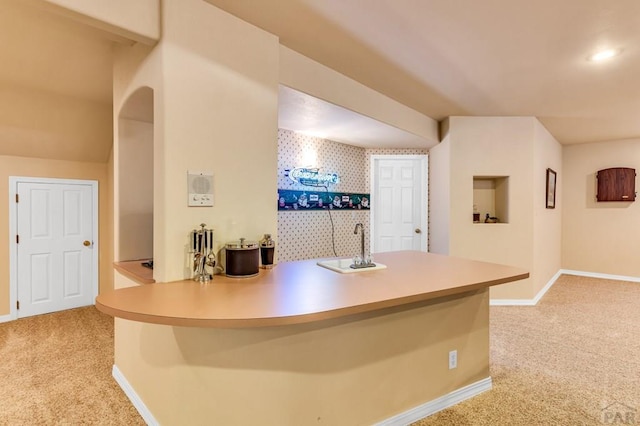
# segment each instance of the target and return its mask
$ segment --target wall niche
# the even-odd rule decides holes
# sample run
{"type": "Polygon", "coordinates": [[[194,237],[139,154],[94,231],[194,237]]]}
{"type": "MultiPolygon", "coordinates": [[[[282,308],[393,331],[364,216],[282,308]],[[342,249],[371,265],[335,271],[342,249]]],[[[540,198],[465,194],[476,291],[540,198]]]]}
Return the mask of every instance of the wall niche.
{"type": "Polygon", "coordinates": [[[509,223],[509,202],[509,193],[508,189],[509,185],[509,176],[473,176],[473,223],[509,223]]]}

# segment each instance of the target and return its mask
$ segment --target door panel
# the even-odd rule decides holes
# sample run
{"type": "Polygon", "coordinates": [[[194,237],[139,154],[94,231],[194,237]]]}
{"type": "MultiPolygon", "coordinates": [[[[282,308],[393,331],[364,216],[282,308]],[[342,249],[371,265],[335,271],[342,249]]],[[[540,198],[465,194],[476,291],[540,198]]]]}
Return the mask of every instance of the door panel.
{"type": "Polygon", "coordinates": [[[401,203],[400,201],[401,209],[400,213],[402,218],[401,221],[404,224],[408,224],[413,225],[415,219],[414,216],[414,209],[413,188],[411,187],[401,187],[400,190],[401,203]]]}
{"type": "Polygon", "coordinates": [[[63,190],[63,209],[64,213],[63,216],[64,224],[63,233],[65,237],[74,236],[79,236],[82,231],[82,222],[81,218],[82,214],[82,194],[76,190],[71,191],[69,190],[63,190]]]}
{"type": "Polygon", "coordinates": [[[70,251],[64,253],[63,285],[63,298],[75,297],[81,295],[82,291],[81,266],[82,256],[80,251],[70,251]]]}
{"type": "Polygon", "coordinates": [[[31,220],[30,227],[31,239],[52,239],[51,212],[50,193],[46,190],[34,189],[30,191],[31,198],[30,200],[32,205],[29,214],[31,220]]]}
{"type": "Polygon", "coordinates": [[[393,219],[393,206],[392,202],[393,192],[393,188],[381,186],[379,190],[379,198],[378,209],[380,213],[380,220],[382,224],[391,224],[393,219]]]}
{"type": "Polygon", "coordinates": [[[83,241],[93,241],[93,215],[92,186],[87,184],[38,183],[18,182],[17,191],[21,200],[17,205],[17,228],[20,239],[17,250],[17,296],[20,303],[19,317],[29,316],[89,305],[93,304],[93,292],[94,274],[92,245],[84,246],[83,241]]]}
{"type": "Polygon", "coordinates": [[[51,258],[50,254],[47,253],[43,254],[31,254],[30,279],[35,284],[31,286],[30,298],[31,304],[51,302],[51,258]]]}

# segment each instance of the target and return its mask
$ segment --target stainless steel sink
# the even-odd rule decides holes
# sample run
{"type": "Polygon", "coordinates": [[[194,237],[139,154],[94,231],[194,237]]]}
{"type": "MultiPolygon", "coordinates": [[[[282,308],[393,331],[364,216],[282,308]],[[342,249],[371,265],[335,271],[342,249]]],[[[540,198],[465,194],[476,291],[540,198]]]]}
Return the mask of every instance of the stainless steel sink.
{"type": "Polygon", "coordinates": [[[340,273],[355,273],[373,271],[387,268],[386,265],[374,262],[375,266],[364,267],[358,268],[352,268],[351,266],[353,263],[353,259],[348,258],[346,259],[335,259],[319,261],[318,260],[317,265],[331,270],[340,273]]]}

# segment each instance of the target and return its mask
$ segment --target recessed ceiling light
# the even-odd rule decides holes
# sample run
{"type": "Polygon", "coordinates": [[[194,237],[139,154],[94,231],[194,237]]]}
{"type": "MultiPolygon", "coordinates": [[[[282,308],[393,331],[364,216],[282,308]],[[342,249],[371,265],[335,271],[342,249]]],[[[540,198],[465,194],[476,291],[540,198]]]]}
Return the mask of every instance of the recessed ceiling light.
{"type": "Polygon", "coordinates": [[[620,49],[607,49],[598,52],[589,56],[588,59],[590,61],[597,62],[606,60],[614,57],[620,54],[623,51],[620,49]]]}

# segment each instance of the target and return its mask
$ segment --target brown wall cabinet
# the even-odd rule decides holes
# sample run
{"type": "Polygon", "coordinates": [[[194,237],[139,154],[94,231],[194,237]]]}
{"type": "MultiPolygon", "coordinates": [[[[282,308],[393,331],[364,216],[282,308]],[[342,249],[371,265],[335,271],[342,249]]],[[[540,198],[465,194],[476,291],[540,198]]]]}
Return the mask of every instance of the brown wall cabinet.
{"type": "Polygon", "coordinates": [[[629,168],[611,168],[598,171],[596,175],[597,183],[597,193],[596,198],[598,202],[615,201],[626,201],[630,202],[635,201],[636,196],[635,187],[635,180],[636,174],[635,169],[629,168]]]}

